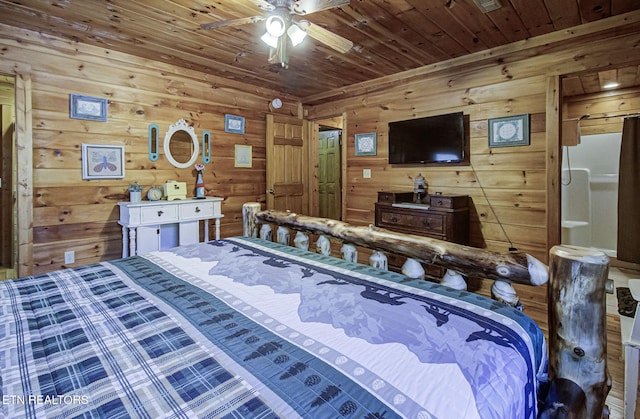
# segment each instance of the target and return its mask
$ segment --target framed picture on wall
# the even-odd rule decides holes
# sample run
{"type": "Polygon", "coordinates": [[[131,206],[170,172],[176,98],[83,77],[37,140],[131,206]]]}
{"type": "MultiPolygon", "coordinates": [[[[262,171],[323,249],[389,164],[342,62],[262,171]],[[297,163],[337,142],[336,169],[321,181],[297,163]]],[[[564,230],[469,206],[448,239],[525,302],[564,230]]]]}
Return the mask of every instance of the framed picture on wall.
{"type": "Polygon", "coordinates": [[[374,132],[372,133],[355,134],[355,156],[375,156],[377,153],[377,134],[374,132]]]}
{"type": "Polygon", "coordinates": [[[113,179],[124,178],[124,146],[88,144],[82,144],[82,175],[84,180],[99,179],[113,179]]]}
{"type": "Polygon", "coordinates": [[[225,132],[233,133],[238,134],[244,134],[245,130],[245,118],[240,116],[225,114],[225,123],[224,128],[225,132]]]}
{"type": "Polygon", "coordinates": [[[70,94],[70,118],[89,120],[104,122],[107,120],[107,99],[80,95],[76,94],[70,94]]]}
{"type": "Polygon", "coordinates": [[[489,147],[521,146],[530,144],[529,129],[529,114],[519,115],[488,119],[489,143],[489,147]]]}
{"type": "Polygon", "coordinates": [[[235,156],[234,167],[251,168],[252,166],[252,146],[246,145],[235,145],[235,156]]]}

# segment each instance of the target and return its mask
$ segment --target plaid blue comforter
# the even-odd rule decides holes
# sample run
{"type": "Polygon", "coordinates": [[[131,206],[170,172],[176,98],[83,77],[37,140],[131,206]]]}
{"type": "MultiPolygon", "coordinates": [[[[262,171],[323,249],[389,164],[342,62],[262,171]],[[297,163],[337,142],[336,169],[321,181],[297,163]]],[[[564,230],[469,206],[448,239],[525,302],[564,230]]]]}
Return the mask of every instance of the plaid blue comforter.
{"type": "Polygon", "coordinates": [[[0,283],[0,411],[4,417],[160,418],[164,417],[281,418],[395,418],[536,418],[537,377],[546,367],[544,338],[539,328],[524,314],[491,300],[422,281],[408,280],[403,276],[255,239],[237,238],[181,247],[165,251],[0,283]]]}

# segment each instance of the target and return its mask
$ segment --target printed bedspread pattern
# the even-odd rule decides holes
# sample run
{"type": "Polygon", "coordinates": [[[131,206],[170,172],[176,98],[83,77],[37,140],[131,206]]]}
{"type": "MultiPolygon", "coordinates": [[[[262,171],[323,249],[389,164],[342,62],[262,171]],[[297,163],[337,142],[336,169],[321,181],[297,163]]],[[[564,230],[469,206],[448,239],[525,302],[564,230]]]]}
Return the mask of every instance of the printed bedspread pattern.
{"type": "Polygon", "coordinates": [[[544,337],[538,327],[522,313],[490,300],[423,281],[408,280],[399,275],[255,239],[237,238],[192,245],[130,258],[0,283],[0,374],[3,417],[223,417],[290,418],[294,417],[423,418],[536,418],[537,377],[546,369],[544,337]]]}

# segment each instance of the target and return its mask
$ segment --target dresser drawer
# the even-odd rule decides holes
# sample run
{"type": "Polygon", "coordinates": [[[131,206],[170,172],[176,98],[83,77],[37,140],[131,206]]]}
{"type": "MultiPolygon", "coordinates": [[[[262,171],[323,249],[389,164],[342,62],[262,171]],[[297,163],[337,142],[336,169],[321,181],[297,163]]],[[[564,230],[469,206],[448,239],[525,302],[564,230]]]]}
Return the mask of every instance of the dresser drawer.
{"type": "Polygon", "coordinates": [[[386,203],[390,204],[404,202],[412,202],[413,198],[413,192],[404,192],[400,193],[394,192],[378,192],[378,203],[386,203]]]}
{"type": "Polygon", "coordinates": [[[452,209],[463,208],[468,207],[468,196],[452,196],[434,195],[430,195],[430,199],[429,203],[431,207],[436,208],[452,209]]]}
{"type": "Polygon", "coordinates": [[[161,206],[145,207],[141,208],[141,224],[158,223],[164,223],[179,220],[178,211],[178,206],[174,205],[159,205],[161,206]]]}
{"type": "Polygon", "coordinates": [[[399,211],[389,211],[381,210],[379,222],[382,227],[387,226],[393,228],[400,228],[412,230],[416,234],[424,233],[431,234],[443,234],[444,230],[444,216],[439,214],[413,212],[399,211]]]}
{"type": "Polygon", "coordinates": [[[214,202],[208,202],[203,201],[199,202],[196,202],[180,205],[180,216],[182,220],[198,219],[205,218],[210,218],[214,216],[214,202]]]}

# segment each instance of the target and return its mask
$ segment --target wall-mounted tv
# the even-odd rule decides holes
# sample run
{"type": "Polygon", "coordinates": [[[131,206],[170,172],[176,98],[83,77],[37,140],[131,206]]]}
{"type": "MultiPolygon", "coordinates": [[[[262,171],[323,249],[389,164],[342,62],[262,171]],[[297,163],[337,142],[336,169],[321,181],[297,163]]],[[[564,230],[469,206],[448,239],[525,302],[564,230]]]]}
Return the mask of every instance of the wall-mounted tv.
{"type": "Polygon", "coordinates": [[[465,141],[464,116],[462,112],[458,112],[389,123],[388,140],[389,149],[388,158],[390,164],[414,164],[437,163],[462,163],[465,159],[465,141]]]}

